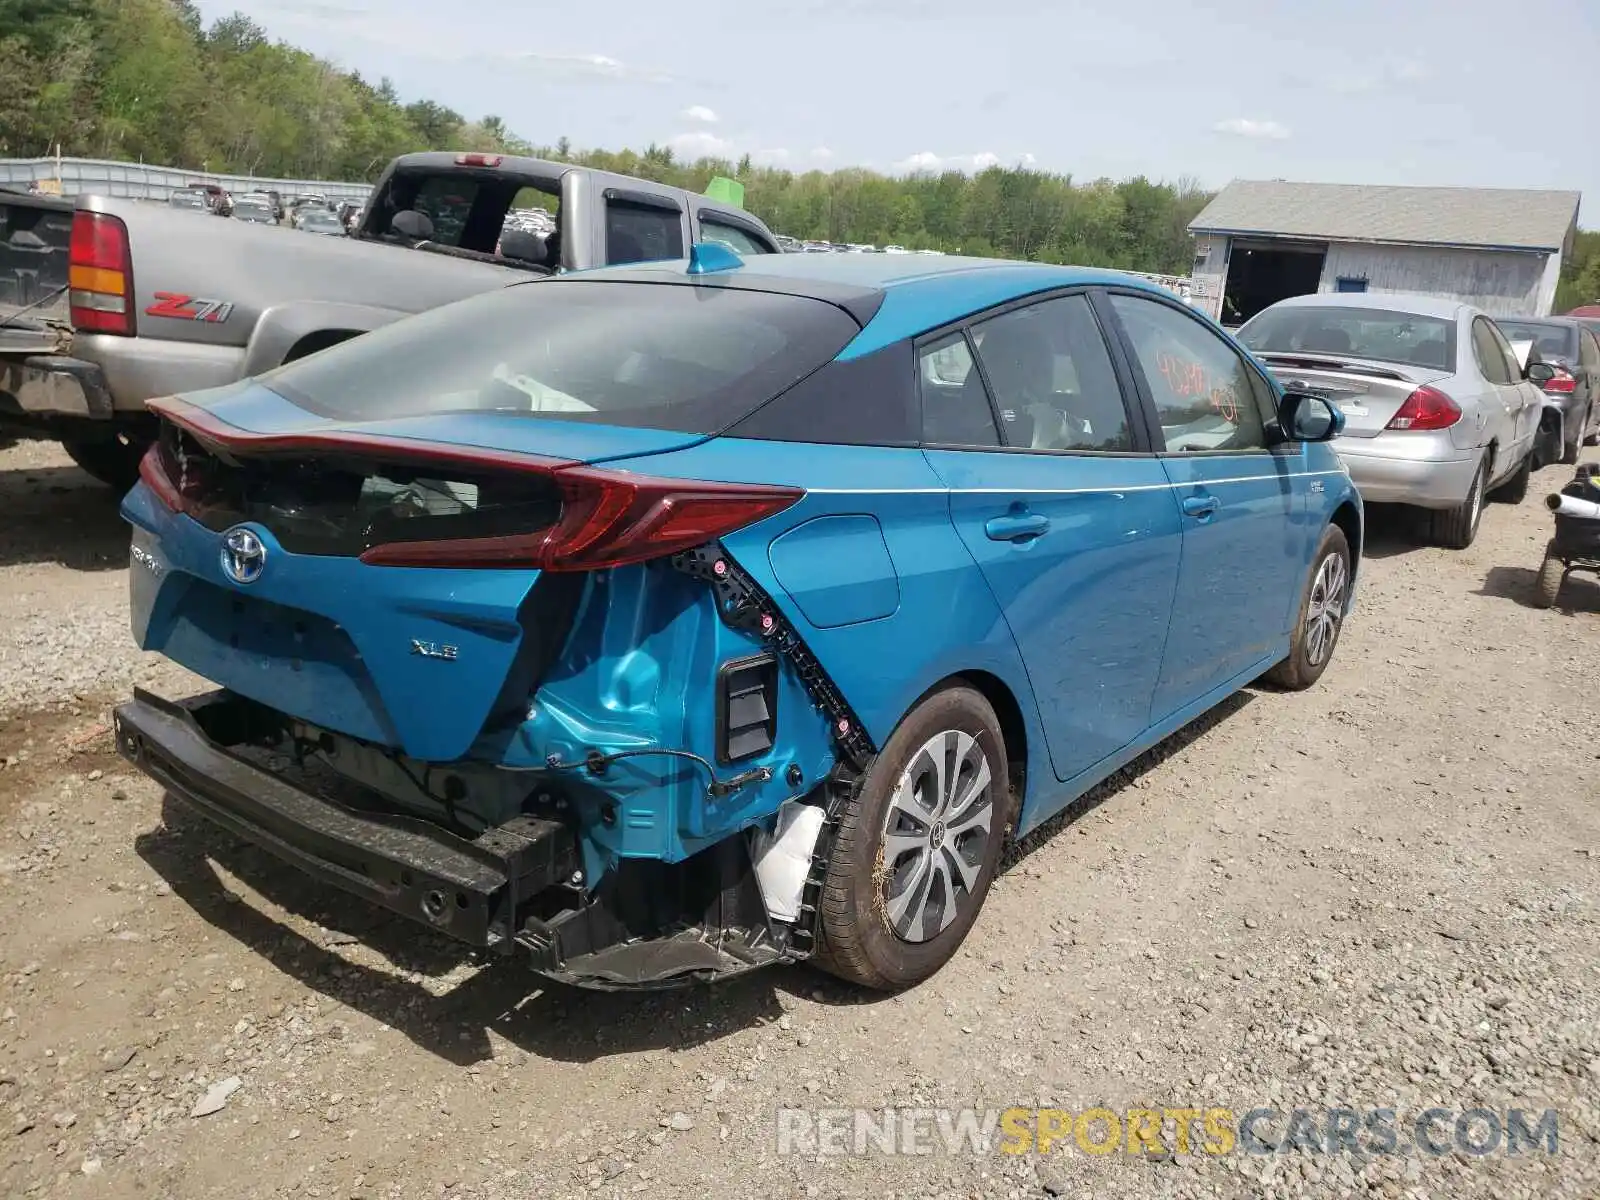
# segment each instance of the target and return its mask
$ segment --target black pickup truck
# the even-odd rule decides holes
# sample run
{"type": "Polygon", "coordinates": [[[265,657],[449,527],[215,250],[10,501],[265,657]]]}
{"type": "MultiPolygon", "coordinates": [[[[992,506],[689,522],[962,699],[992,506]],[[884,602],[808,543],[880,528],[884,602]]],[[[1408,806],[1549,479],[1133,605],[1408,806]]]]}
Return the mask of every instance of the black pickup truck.
{"type": "Polygon", "coordinates": [[[88,195],[73,200],[0,192],[0,434],[58,438],[83,469],[118,488],[131,486],[152,425],[144,404],[151,398],[230,383],[415,313],[527,277],[619,263],[685,258],[695,241],[721,241],[742,255],[781,252],[776,238],[759,220],[738,208],[666,185],[565,163],[513,156],[427,152],[399,157],[381,175],[351,237],[313,236],[287,227],[204,220],[160,205],[88,195]],[[530,233],[526,214],[541,209],[553,219],[552,233],[530,233]]]}

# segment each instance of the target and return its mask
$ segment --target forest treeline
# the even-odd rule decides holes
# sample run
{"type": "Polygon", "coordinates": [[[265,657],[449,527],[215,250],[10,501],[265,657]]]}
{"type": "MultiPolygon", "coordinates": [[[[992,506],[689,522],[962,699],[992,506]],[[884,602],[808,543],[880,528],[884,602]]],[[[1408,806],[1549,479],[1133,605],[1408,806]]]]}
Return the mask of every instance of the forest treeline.
{"type": "MultiPolygon", "coordinates": [[[[797,172],[743,160],[683,160],[667,146],[617,151],[576,149],[566,137],[522,138],[494,114],[471,119],[431,99],[404,99],[388,79],[370,80],[269,35],[240,13],[206,25],[191,0],[0,0],[0,157],[33,157],[51,154],[139,161],[194,170],[282,177],[368,181],[396,154],[422,149],[497,150],[563,158],[700,190],[716,175],[731,175],[746,185],[745,205],[776,230],[801,239],[873,243],[1187,275],[1193,250],[1186,226],[1211,197],[1193,181],[1083,180],[1021,166],[893,177],[859,168],[797,172]]],[[[1584,235],[1564,275],[1563,300],[1600,298],[1600,234],[1584,235]]]]}

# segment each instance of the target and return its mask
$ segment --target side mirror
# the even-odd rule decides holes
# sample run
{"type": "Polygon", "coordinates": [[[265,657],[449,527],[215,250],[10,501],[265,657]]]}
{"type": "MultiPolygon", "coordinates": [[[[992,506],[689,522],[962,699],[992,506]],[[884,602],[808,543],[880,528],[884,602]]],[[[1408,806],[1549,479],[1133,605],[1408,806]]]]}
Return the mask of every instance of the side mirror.
{"type": "Polygon", "coordinates": [[[1324,442],[1333,440],[1343,432],[1345,425],[1345,415],[1326,398],[1308,393],[1291,391],[1285,393],[1279,407],[1278,424],[1286,440],[1296,442],[1324,442]]]}
{"type": "Polygon", "coordinates": [[[1525,379],[1542,387],[1556,377],[1556,372],[1554,367],[1550,364],[1542,362],[1532,362],[1527,365],[1524,372],[1525,379]]]}

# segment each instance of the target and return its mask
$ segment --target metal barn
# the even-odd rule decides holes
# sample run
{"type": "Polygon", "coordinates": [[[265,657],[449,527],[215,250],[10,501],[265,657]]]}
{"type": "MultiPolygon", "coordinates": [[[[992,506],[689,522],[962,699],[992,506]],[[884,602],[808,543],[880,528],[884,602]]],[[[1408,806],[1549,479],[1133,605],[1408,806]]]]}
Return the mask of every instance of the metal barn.
{"type": "Polygon", "coordinates": [[[1406,292],[1458,299],[1497,315],[1550,314],[1563,258],[1572,248],[1581,193],[1568,191],[1380,186],[1234,180],[1188,226],[1196,240],[1193,303],[1227,325],[1238,325],[1269,305],[1289,296],[1321,292],[1406,292]]]}

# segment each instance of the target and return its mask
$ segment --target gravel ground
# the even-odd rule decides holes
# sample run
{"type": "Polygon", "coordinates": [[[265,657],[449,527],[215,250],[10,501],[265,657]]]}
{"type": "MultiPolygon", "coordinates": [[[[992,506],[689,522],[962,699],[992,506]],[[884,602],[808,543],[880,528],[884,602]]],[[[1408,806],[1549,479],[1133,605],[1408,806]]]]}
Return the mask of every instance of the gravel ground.
{"type": "MultiPolygon", "coordinates": [[[[450,945],[319,887],[192,817],[111,754],[105,707],[135,682],[180,687],[182,675],[134,652],[126,630],[124,536],[111,499],[46,446],[0,451],[0,612],[0,893],[9,916],[0,933],[0,1193],[10,1196],[521,1198],[550,1196],[1081,1197],[1594,1197],[1600,1194],[1600,813],[1593,781],[1600,768],[1600,585],[1574,580],[1554,612],[1530,607],[1534,571],[1551,526],[1536,501],[1489,508],[1479,542],[1459,554],[1416,545],[1398,516],[1377,514],[1359,605],[1328,675],[1307,694],[1247,693],[1155,751],[1019,850],[963,952],[930,984],[895,999],[861,995],[807,968],[773,971],[717,989],[641,997],[584,994],[464,958],[450,945]],[[778,1108],[1012,1106],[1401,1109],[1559,1110],[1557,1155],[1110,1154],[779,1155],[778,1108]]],[[[1569,469],[1537,475],[1533,496],[1555,489],[1569,469]]]]}

